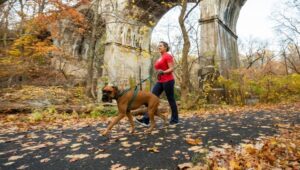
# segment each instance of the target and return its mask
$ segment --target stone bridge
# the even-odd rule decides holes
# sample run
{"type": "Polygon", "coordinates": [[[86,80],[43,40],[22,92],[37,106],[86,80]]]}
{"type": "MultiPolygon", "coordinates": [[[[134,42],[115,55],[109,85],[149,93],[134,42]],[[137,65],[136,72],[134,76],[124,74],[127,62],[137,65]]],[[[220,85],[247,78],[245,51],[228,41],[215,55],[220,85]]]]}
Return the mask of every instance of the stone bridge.
{"type": "MultiPolygon", "coordinates": [[[[103,52],[104,58],[103,75],[108,77],[110,82],[114,82],[118,84],[128,83],[128,77],[138,78],[139,74],[144,78],[148,76],[151,63],[151,52],[150,47],[152,30],[165,13],[178,4],[178,0],[167,0],[163,1],[157,0],[103,0],[99,6],[98,10],[101,15],[105,25],[106,34],[104,42],[102,43],[104,48],[103,52]]],[[[208,58],[204,65],[216,65],[219,67],[221,74],[226,75],[228,69],[238,67],[239,65],[236,30],[236,26],[240,11],[246,0],[203,0],[199,3],[200,13],[199,20],[201,28],[200,44],[201,56],[208,58]]],[[[195,2],[195,0],[191,0],[188,2],[195,2]]]]}

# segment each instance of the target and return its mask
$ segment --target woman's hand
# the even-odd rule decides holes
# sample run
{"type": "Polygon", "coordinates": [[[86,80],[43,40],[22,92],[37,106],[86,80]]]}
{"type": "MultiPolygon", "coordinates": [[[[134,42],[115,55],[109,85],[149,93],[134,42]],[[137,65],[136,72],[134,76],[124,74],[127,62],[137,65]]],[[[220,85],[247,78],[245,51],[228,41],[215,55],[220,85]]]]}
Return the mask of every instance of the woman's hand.
{"type": "Polygon", "coordinates": [[[159,76],[164,74],[164,71],[162,70],[157,70],[157,75],[159,75],[159,76]]]}

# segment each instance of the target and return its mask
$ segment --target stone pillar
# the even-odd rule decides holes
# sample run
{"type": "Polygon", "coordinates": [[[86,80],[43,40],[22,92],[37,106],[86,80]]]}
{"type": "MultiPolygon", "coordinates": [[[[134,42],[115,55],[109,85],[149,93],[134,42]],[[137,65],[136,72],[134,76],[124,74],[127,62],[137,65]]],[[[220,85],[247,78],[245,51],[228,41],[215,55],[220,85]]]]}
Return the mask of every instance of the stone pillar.
{"type": "MultiPolygon", "coordinates": [[[[110,9],[114,9],[114,11],[110,11],[109,15],[105,16],[106,26],[106,39],[105,46],[103,75],[107,77],[109,82],[119,86],[129,86],[129,80],[136,79],[137,81],[141,73],[141,79],[146,79],[149,75],[149,68],[151,63],[149,51],[149,46],[151,35],[152,29],[126,16],[126,6],[127,1],[123,0],[121,1],[116,1],[117,5],[114,6],[114,8],[110,7],[110,9]]],[[[110,1],[103,1],[108,3],[103,9],[109,9],[110,1]]]]}
{"type": "Polygon", "coordinates": [[[200,41],[201,51],[201,56],[208,59],[206,65],[213,65],[217,66],[220,70],[221,75],[226,76],[229,69],[239,67],[239,63],[237,43],[236,25],[240,10],[246,0],[221,0],[223,1],[215,0],[204,0],[200,3],[201,13],[199,21],[201,25],[201,37],[200,41]]]}

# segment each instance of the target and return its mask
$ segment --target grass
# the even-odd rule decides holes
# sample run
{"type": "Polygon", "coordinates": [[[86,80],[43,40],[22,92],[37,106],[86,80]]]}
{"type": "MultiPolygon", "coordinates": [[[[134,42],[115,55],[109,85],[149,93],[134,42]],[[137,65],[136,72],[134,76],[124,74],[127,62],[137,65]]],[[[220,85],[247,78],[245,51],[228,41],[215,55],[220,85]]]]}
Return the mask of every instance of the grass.
{"type": "Polygon", "coordinates": [[[43,120],[44,117],[42,112],[38,110],[35,110],[31,113],[30,117],[30,121],[35,122],[37,122],[43,120]]]}
{"type": "MultiPolygon", "coordinates": [[[[34,110],[30,115],[25,118],[23,116],[23,118],[22,122],[31,121],[29,122],[36,123],[41,121],[52,122],[58,120],[63,120],[76,119],[80,119],[91,118],[96,119],[100,117],[109,117],[116,116],[118,112],[117,108],[113,107],[104,107],[100,105],[100,106],[95,107],[91,112],[87,114],[81,113],[74,111],[72,113],[68,113],[62,112],[64,113],[59,113],[53,106],[45,109],[43,110],[34,110]]],[[[18,119],[18,117],[12,115],[7,117],[11,121],[18,119]]]]}
{"type": "Polygon", "coordinates": [[[193,164],[194,165],[198,164],[199,163],[203,163],[201,164],[206,163],[207,159],[208,150],[203,151],[205,152],[200,153],[196,153],[191,157],[191,161],[193,164]]]}
{"type": "Polygon", "coordinates": [[[95,108],[91,111],[90,115],[92,118],[96,118],[101,116],[110,117],[117,115],[118,112],[116,108],[114,107],[107,107],[99,106],[95,108]]]}

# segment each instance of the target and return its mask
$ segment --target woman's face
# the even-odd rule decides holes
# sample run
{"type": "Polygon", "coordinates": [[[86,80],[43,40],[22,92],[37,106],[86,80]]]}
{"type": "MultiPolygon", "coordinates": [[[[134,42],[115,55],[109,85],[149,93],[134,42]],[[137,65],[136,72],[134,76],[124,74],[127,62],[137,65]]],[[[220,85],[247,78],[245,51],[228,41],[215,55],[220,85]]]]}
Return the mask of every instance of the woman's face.
{"type": "Polygon", "coordinates": [[[159,43],[158,48],[159,52],[162,53],[167,51],[165,46],[163,45],[165,44],[159,43]]]}

